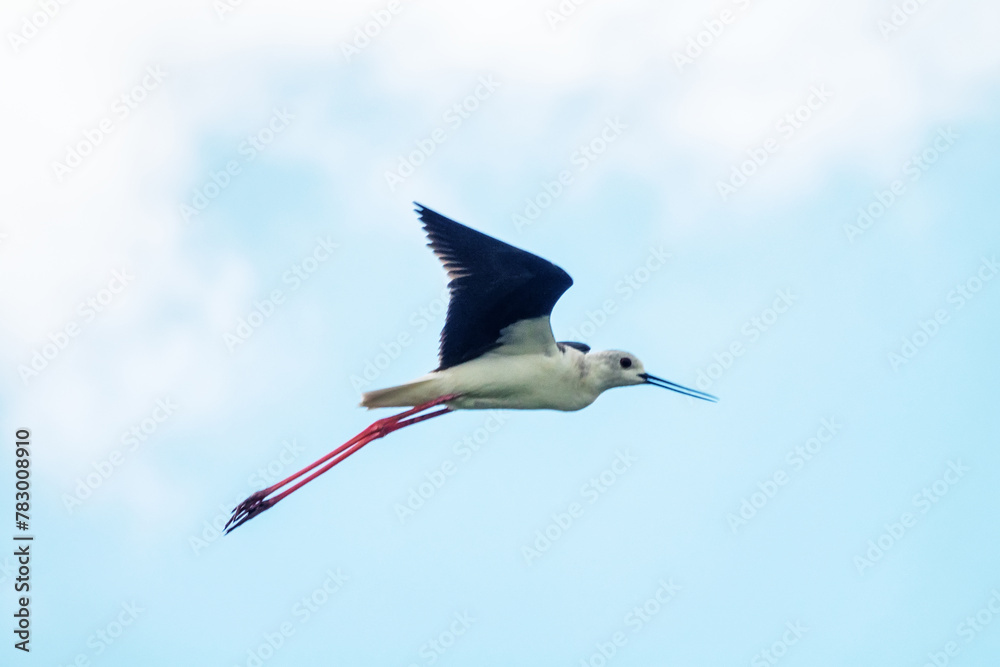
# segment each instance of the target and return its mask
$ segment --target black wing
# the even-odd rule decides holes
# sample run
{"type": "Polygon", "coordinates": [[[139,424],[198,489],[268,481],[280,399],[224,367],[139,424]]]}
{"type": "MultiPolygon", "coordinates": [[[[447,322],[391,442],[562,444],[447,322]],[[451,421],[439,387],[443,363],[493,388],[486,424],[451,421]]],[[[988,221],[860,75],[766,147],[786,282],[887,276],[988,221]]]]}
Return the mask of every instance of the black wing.
{"type": "Polygon", "coordinates": [[[591,347],[583,343],[566,341],[561,341],[556,344],[562,348],[563,346],[576,349],[585,354],[586,354],[590,351],[591,347]]]}
{"type": "Polygon", "coordinates": [[[555,303],[572,284],[572,279],[564,270],[544,259],[469,228],[417,203],[417,210],[430,241],[429,245],[442,262],[449,276],[450,299],[445,326],[441,335],[439,371],[475,358],[497,345],[501,330],[518,321],[549,315],[555,303]]]}

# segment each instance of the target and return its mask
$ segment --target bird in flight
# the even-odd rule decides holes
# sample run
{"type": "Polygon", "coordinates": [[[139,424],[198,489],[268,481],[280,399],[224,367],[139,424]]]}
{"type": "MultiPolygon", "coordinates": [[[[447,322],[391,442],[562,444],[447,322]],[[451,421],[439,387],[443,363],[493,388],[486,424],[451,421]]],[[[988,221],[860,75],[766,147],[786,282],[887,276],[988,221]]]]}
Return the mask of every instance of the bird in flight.
{"type": "Polygon", "coordinates": [[[556,342],[550,327],[550,314],[556,302],[574,282],[564,270],[544,259],[472,229],[417,203],[416,207],[432,248],[448,273],[450,298],[439,350],[439,367],[426,375],[406,384],[364,393],[360,404],[366,408],[409,407],[399,414],[377,420],[351,440],[305,468],[270,487],[254,493],[234,509],[225,529],[227,533],[264,511],[376,439],[410,425],[461,409],[549,409],[574,412],[588,406],[604,391],[621,386],[652,385],[715,403],[716,397],[649,374],[634,354],[613,350],[592,352],[589,346],[576,342],[556,342]]]}

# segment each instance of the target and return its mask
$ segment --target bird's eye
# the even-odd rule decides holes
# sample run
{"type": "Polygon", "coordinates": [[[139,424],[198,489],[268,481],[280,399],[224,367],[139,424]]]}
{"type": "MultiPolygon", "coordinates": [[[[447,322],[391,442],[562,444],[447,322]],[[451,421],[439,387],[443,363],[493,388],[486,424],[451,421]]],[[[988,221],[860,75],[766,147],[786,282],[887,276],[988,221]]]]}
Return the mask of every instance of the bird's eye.
{"type": "Polygon", "coordinates": [[[630,367],[631,367],[632,363],[631,359],[627,357],[622,357],[619,362],[621,367],[626,369],[630,367]]]}

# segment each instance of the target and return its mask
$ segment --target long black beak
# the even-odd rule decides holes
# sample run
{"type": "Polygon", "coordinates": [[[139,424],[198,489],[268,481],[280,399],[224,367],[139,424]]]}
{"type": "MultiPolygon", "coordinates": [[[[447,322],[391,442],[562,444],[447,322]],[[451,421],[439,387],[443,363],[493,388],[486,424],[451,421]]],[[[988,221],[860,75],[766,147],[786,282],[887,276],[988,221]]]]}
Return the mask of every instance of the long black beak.
{"type": "Polygon", "coordinates": [[[646,373],[642,373],[638,375],[645,380],[645,383],[671,390],[688,396],[712,402],[718,402],[718,398],[712,395],[682,386],[658,377],[646,373]]]}

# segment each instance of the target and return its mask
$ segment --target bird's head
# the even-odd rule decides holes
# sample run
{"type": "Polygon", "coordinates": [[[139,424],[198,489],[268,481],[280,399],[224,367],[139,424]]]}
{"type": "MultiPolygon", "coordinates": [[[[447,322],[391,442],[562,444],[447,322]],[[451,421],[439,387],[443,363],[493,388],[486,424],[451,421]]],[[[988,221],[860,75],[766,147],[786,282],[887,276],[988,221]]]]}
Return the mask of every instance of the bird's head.
{"type": "Polygon", "coordinates": [[[713,402],[718,400],[715,396],[680,385],[652,375],[646,372],[642,363],[635,355],[627,352],[615,350],[608,350],[589,354],[590,360],[590,371],[594,376],[593,381],[599,386],[601,391],[616,387],[647,384],[671,390],[689,396],[713,402]]]}

